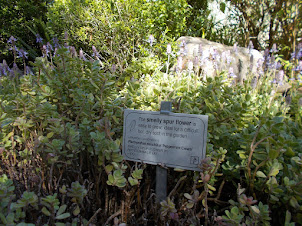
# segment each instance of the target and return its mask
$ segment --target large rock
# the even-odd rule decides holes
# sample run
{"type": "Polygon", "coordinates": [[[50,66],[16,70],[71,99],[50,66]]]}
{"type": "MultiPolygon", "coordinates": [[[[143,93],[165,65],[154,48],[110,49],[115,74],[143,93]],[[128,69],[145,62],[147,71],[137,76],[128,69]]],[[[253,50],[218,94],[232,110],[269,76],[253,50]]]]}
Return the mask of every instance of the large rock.
{"type": "Polygon", "coordinates": [[[254,49],[250,48],[246,48],[234,46],[229,46],[214,42],[204,39],[197,37],[193,37],[185,36],[178,39],[180,47],[178,63],[175,69],[179,71],[186,69],[199,68],[203,77],[213,77],[223,70],[228,71],[230,76],[236,77],[240,84],[246,78],[249,72],[255,73],[260,72],[257,70],[262,70],[261,64],[263,63],[263,55],[258,51],[254,49]]]}

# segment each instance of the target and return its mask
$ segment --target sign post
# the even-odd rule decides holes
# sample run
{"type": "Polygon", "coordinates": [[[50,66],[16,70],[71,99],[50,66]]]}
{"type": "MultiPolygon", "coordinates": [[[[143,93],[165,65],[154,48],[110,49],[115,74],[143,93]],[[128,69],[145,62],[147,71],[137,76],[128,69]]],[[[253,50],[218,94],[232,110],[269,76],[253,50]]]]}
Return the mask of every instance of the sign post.
{"type": "Polygon", "coordinates": [[[125,109],[124,114],[123,147],[122,154],[125,160],[140,162],[156,165],[156,190],[157,200],[161,201],[165,199],[167,194],[167,169],[159,166],[171,167],[188,170],[201,171],[199,166],[202,159],[205,158],[207,136],[208,116],[204,115],[199,115],[176,113],[171,112],[172,106],[172,102],[162,102],[160,112],[135,110],[125,109]]]}
{"type": "MultiPolygon", "coordinates": [[[[167,195],[167,169],[157,165],[156,168],[156,193],[157,201],[159,202],[165,200],[167,195]]],[[[170,102],[161,102],[160,114],[169,115],[172,110],[172,103],[170,102]]]]}

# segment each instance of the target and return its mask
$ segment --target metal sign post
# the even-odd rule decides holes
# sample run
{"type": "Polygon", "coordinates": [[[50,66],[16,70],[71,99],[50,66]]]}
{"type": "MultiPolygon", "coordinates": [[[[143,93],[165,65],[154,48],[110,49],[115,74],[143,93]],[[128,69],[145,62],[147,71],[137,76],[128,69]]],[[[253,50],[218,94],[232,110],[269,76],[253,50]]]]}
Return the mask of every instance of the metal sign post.
{"type": "MultiPolygon", "coordinates": [[[[160,202],[166,199],[167,195],[167,169],[164,168],[160,166],[156,166],[156,193],[157,201],[160,202]]],[[[162,114],[169,115],[172,110],[172,102],[168,102],[165,101],[161,102],[160,114],[162,114]]]]}

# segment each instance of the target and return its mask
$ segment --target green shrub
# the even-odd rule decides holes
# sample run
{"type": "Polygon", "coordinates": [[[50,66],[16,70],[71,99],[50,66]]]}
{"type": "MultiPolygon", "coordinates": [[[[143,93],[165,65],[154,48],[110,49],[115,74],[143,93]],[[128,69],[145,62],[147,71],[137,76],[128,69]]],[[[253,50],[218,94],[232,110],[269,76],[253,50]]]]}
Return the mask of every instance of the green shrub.
{"type": "Polygon", "coordinates": [[[245,81],[243,85],[235,86],[231,77],[225,72],[219,72],[216,77],[204,80],[192,71],[175,72],[170,69],[172,64],[161,60],[163,56],[171,61],[175,60],[173,54],[157,53],[154,47],[146,49],[146,56],[133,60],[123,72],[112,70],[110,63],[77,52],[73,46],[65,46],[55,50],[45,49],[43,57],[37,57],[33,65],[33,72],[21,72],[10,68],[10,76],[0,76],[1,87],[0,92],[0,170],[3,175],[0,180],[1,222],[14,224],[25,222],[59,224],[88,224],[93,222],[109,224],[112,219],[116,224],[124,222],[142,224],[146,218],[153,224],[168,223],[175,221],[182,225],[191,224],[212,224],[221,222],[235,224],[249,224],[253,221],[263,225],[279,223],[301,222],[301,160],[302,130],[301,117],[302,113],[301,96],[297,89],[301,84],[297,81],[286,81],[292,84],[290,105],[283,95],[277,92],[279,84],[272,83],[273,76],[270,71],[260,77],[255,86],[253,79],[245,81]],[[161,101],[172,101],[174,112],[209,115],[207,150],[207,158],[201,161],[202,172],[178,171],[169,170],[169,196],[157,207],[153,193],[154,185],[154,166],[124,161],[121,155],[124,108],[158,111],[161,101]],[[217,211],[226,208],[224,214],[217,211]]]}

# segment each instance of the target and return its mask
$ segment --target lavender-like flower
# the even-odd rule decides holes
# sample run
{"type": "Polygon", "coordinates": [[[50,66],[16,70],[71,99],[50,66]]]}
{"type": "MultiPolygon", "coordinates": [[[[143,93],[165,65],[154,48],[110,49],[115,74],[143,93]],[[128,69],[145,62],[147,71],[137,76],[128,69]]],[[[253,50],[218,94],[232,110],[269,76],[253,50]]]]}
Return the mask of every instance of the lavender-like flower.
{"type": "Polygon", "coordinates": [[[82,49],[80,49],[79,54],[79,58],[85,61],[87,61],[86,56],[85,58],[84,53],[82,49]]]}
{"type": "Polygon", "coordinates": [[[12,50],[14,52],[18,52],[18,48],[14,45],[10,47],[9,50],[12,50]]]}
{"type": "Polygon", "coordinates": [[[291,53],[291,60],[297,59],[296,58],[296,52],[295,51],[291,53]]]}
{"type": "Polygon", "coordinates": [[[238,49],[237,44],[236,42],[233,46],[233,51],[237,56],[238,52],[238,49]]]}
{"type": "Polygon", "coordinates": [[[282,64],[278,61],[276,65],[276,69],[279,70],[282,66],[282,64]]]}
{"type": "Polygon", "coordinates": [[[77,52],[74,46],[70,46],[69,48],[70,54],[71,52],[72,57],[77,57],[77,52]]]}
{"type": "Polygon", "coordinates": [[[92,47],[93,55],[91,56],[95,57],[99,57],[99,54],[95,46],[93,45],[92,47]]]}
{"type": "Polygon", "coordinates": [[[277,81],[279,85],[283,85],[284,75],[284,71],[282,70],[280,70],[277,75],[277,81]]]}
{"type": "Polygon", "coordinates": [[[184,47],[180,47],[180,49],[178,53],[176,54],[184,56],[187,55],[187,47],[186,46],[184,47]]]}
{"type": "Polygon", "coordinates": [[[6,70],[3,65],[4,64],[0,64],[0,78],[2,76],[6,76],[6,70]]]}
{"type": "Polygon", "coordinates": [[[112,64],[111,71],[113,73],[117,72],[116,71],[116,65],[114,64],[112,64]]]}
{"type": "Polygon", "coordinates": [[[199,63],[199,58],[200,57],[196,56],[195,55],[193,63],[195,67],[197,67],[199,63]]]}
{"type": "Polygon", "coordinates": [[[49,51],[46,45],[43,45],[42,48],[43,57],[48,57],[49,55],[49,51]]]}
{"type": "Polygon", "coordinates": [[[64,33],[64,40],[68,40],[68,32],[66,30],[64,33]]]}
{"type": "Polygon", "coordinates": [[[186,45],[187,45],[185,40],[182,40],[179,46],[182,47],[186,47],[186,45]]]}
{"type": "Polygon", "coordinates": [[[255,75],[252,79],[251,84],[252,89],[255,89],[257,86],[257,78],[255,75]]]}
{"type": "Polygon", "coordinates": [[[193,64],[192,60],[189,60],[188,64],[188,68],[189,72],[192,72],[193,70],[194,65],[193,64]]]}
{"type": "Polygon", "coordinates": [[[263,66],[264,59],[263,58],[259,58],[256,65],[257,67],[258,68],[259,68],[263,66]]]}
{"type": "Polygon", "coordinates": [[[217,50],[217,49],[214,48],[210,48],[210,53],[212,57],[213,60],[215,61],[219,61],[220,60],[220,56],[217,50]]]}
{"type": "Polygon", "coordinates": [[[183,66],[183,61],[182,56],[179,56],[177,62],[177,72],[180,72],[183,66]]]}
{"type": "Polygon", "coordinates": [[[230,65],[232,60],[230,50],[222,52],[221,56],[222,60],[222,61],[227,63],[227,65],[230,65]]]}
{"type": "Polygon", "coordinates": [[[26,66],[26,74],[34,75],[33,74],[33,73],[30,67],[28,66],[26,66]]]}
{"type": "Polygon", "coordinates": [[[34,35],[36,36],[36,43],[41,43],[42,45],[43,39],[39,34],[34,35]]]}
{"type": "Polygon", "coordinates": [[[8,43],[10,43],[14,45],[14,44],[17,40],[15,37],[11,36],[7,42],[8,43]]]}
{"type": "Polygon", "coordinates": [[[199,56],[203,57],[201,56],[203,56],[202,44],[199,44],[198,48],[198,52],[199,56]]]}
{"type": "Polygon", "coordinates": [[[167,54],[171,54],[172,52],[172,48],[170,43],[168,43],[167,46],[167,54]]]}
{"type": "Polygon", "coordinates": [[[278,52],[277,47],[278,46],[274,43],[271,50],[270,51],[271,53],[275,53],[278,52]]]}
{"type": "Polygon", "coordinates": [[[57,53],[58,47],[57,49],[57,46],[54,50],[53,55],[53,57],[58,56],[60,55],[58,54],[57,53]]]}
{"type": "Polygon", "coordinates": [[[18,75],[18,73],[19,75],[21,71],[18,67],[16,63],[13,63],[13,65],[12,69],[9,69],[9,75],[10,77],[14,77],[18,75]]]}
{"type": "Polygon", "coordinates": [[[47,41],[47,45],[46,45],[49,51],[53,51],[53,49],[52,45],[48,42],[47,41]]]}
{"type": "Polygon", "coordinates": [[[300,60],[298,65],[294,68],[295,71],[299,71],[302,72],[302,60],[300,60]]]}
{"type": "Polygon", "coordinates": [[[252,41],[250,41],[248,47],[249,52],[250,56],[253,48],[254,50],[254,46],[252,41]]]}
{"type": "Polygon", "coordinates": [[[147,41],[150,45],[152,48],[152,46],[155,41],[155,39],[153,35],[150,35],[147,41]]]}
{"type": "Polygon", "coordinates": [[[59,41],[57,37],[55,37],[52,39],[53,45],[54,48],[59,48],[60,46],[59,41]]]}
{"type": "Polygon", "coordinates": [[[234,73],[234,71],[232,67],[230,67],[229,70],[229,76],[233,78],[237,78],[237,77],[234,73]]]}
{"type": "Polygon", "coordinates": [[[254,49],[254,46],[252,41],[249,41],[248,49],[254,49]]]}
{"type": "Polygon", "coordinates": [[[22,49],[19,49],[18,52],[18,57],[25,59],[28,59],[27,55],[28,53],[22,49]]]}

